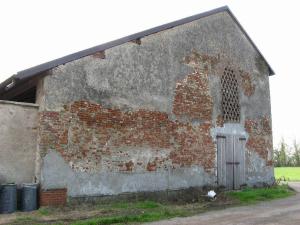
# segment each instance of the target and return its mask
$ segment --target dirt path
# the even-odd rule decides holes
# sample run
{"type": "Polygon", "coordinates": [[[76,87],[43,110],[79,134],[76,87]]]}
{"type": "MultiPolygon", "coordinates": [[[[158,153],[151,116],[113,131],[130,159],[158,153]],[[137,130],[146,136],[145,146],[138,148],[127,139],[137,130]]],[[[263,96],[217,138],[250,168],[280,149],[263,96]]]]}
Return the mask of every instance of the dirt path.
{"type": "MultiPolygon", "coordinates": [[[[251,206],[238,207],[225,209],[226,210],[213,211],[195,216],[184,218],[176,218],[166,221],[161,221],[147,224],[156,225],[216,225],[214,224],[223,225],[300,225],[300,193],[296,195],[288,198],[266,202],[251,206]]],[[[300,183],[294,183],[288,184],[298,192],[300,192],[300,183]]]]}

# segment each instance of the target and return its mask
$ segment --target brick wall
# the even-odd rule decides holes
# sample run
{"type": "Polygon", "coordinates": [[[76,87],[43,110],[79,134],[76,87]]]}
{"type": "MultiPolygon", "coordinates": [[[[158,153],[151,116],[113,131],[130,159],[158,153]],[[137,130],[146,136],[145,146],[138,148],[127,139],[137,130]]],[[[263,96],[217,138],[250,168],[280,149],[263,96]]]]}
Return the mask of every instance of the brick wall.
{"type": "Polygon", "coordinates": [[[272,158],[271,160],[272,152],[272,131],[270,118],[266,117],[261,117],[263,118],[253,119],[247,119],[245,122],[245,128],[249,135],[249,137],[247,141],[246,146],[250,151],[252,151],[256,152],[259,156],[265,160],[267,165],[272,165],[272,158]]]}
{"type": "MultiPolygon", "coordinates": [[[[59,105],[60,111],[42,111],[39,115],[40,120],[39,135],[39,148],[43,158],[50,149],[58,152],[74,172],[94,173],[108,172],[137,173],[149,173],[178,168],[197,166],[202,168],[213,177],[216,167],[216,147],[211,134],[211,129],[217,126],[222,127],[224,123],[220,108],[214,101],[218,97],[217,82],[214,83],[214,88],[209,86],[211,77],[207,76],[218,76],[223,73],[224,66],[217,66],[220,62],[220,57],[211,57],[193,52],[190,56],[184,58],[182,62],[193,69],[193,73],[186,75],[184,79],[177,81],[173,96],[172,109],[165,112],[142,108],[133,110],[130,106],[121,109],[113,101],[110,106],[98,104],[87,100],[72,101],[64,105],[59,105]],[[212,97],[211,91],[216,91],[212,97]]],[[[247,149],[257,152],[259,156],[266,160],[270,165],[269,156],[272,140],[270,122],[266,119],[253,120],[247,119],[244,124],[249,136],[247,143],[247,149]]],[[[247,99],[253,96],[255,92],[255,87],[251,75],[240,70],[238,78],[241,92],[247,99]]],[[[94,57],[102,57],[101,54],[94,57]]]]}
{"type": "Polygon", "coordinates": [[[208,172],[213,172],[215,167],[215,147],[210,132],[212,126],[212,100],[209,92],[207,74],[197,71],[178,83],[173,104],[173,112],[176,117],[171,119],[168,113],[143,109],[123,111],[117,108],[110,108],[87,101],[76,101],[64,106],[64,109],[58,112],[50,111],[40,112],[40,118],[39,143],[42,156],[46,154],[49,149],[53,149],[59,152],[74,171],[90,172],[101,171],[125,172],[146,171],[150,172],[162,169],[183,167],[194,165],[202,167],[208,172]],[[193,124],[197,119],[198,123],[193,124]]]}
{"type": "Polygon", "coordinates": [[[188,77],[181,82],[177,83],[176,88],[176,93],[173,106],[173,113],[178,117],[186,117],[192,119],[197,119],[203,121],[212,121],[212,113],[213,105],[212,98],[209,93],[208,78],[206,73],[202,73],[196,70],[195,73],[187,76],[188,77]]]}
{"type": "Polygon", "coordinates": [[[61,189],[57,189],[45,190],[40,190],[40,206],[56,206],[65,205],[67,201],[67,189],[65,188],[61,189]]]}
{"type": "Polygon", "coordinates": [[[240,74],[239,72],[240,77],[240,81],[241,85],[240,83],[242,89],[245,96],[249,96],[248,97],[253,95],[255,91],[255,86],[252,80],[253,79],[250,74],[241,70],[240,69],[240,74]]]}

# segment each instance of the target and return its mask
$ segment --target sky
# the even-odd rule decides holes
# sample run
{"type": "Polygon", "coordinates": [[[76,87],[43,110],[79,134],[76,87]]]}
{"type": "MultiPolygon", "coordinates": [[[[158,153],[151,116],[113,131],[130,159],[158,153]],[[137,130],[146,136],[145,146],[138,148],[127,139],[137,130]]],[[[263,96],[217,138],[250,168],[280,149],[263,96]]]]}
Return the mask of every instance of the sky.
{"type": "Polygon", "coordinates": [[[230,8],[274,70],[276,75],[269,78],[270,82],[274,144],[275,148],[283,137],[290,144],[295,140],[300,141],[300,77],[298,66],[300,62],[300,25],[300,15],[298,8],[299,3],[295,0],[276,1],[246,0],[233,0],[229,1],[221,0],[155,0],[148,1],[134,0],[100,0],[96,1],[88,0],[77,1],[73,0],[0,0],[0,82],[19,71],[75,52],[166,23],[226,5],[230,8]]]}

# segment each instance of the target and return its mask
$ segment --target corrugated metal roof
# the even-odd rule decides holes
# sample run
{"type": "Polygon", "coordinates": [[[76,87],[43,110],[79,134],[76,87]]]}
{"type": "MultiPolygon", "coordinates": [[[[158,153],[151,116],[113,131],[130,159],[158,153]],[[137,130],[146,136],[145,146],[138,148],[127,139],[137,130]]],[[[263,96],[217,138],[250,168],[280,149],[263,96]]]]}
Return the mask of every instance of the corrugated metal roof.
{"type": "Polygon", "coordinates": [[[106,50],[115,46],[123,44],[127,42],[142,38],[149,35],[168,29],[184,24],[218,13],[223,12],[227,12],[233,19],[237,25],[238,25],[249,41],[261,56],[267,64],[269,68],[269,74],[274,76],[274,71],[251,39],[244,29],[230,10],[227,5],[222,7],[218,8],[202,13],[166,24],[159,26],[140,32],[106,43],[90,48],[56,59],[24,70],[20,71],[16,74],[12,76],[5,81],[0,84],[0,94],[4,92],[8,89],[7,85],[14,82],[14,87],[23,81],[33,78],[41,73],[63,64],[79,59],[86,56],[91,55],[97,52],[106,50]]]}

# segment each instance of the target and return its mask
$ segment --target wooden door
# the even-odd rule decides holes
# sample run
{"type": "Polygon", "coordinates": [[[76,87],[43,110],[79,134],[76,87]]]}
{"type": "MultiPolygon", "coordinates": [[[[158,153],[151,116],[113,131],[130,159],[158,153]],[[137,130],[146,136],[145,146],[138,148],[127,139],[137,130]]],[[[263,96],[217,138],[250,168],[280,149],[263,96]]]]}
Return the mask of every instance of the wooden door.
{"type": "Polygon", "coordinates": [[[234,136],[233,138],[234,148],[233,146],[234,152],[234,165],[233,163],[234,171],[234,189],[240,189],[240,186],[244,184],[245,184],[245,143],[246,139],[244,137],[238,136],[234,136]]]}
{"type": "Polygon", "coordinates": [[[218,184],[221,186],[225,186],[227,190],[235,189],[239,189],[241,185],[245,183],[245,153],[244,148],[245,142],[245,138],[235,135],[218,135],[217,138],[217,166],[218,184]]]}

